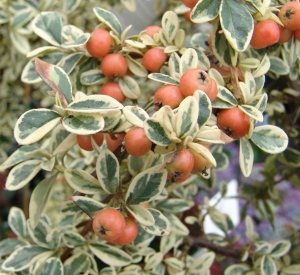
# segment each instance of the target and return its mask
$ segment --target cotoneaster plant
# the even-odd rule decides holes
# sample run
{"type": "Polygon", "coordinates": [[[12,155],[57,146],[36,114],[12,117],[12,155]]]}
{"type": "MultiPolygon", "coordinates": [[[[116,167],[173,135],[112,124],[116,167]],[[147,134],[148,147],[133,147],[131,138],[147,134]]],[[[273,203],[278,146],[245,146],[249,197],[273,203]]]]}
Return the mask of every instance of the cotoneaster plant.
{"type": "MultiPolygon", "coordinates": [[[[266,216],[270,221],[274,220],[275,205],[280,199],[277,192],[278,172],[282,175],[282,180],[291,179],[298,164],[298,150],[287,148],[289,141],[287,134],[278,126],[264,123],[265,112],[279,107],[268,99],[269,88],[266,84],[266,76],[275,78],[285,74],[292,78],[298,75],[297,46],[296,37],[258,49],[251,44],[256,22],[270,21],[282,26],[279,13],[283,5],[269,1],[253,3],[218,1],[203,0],[194,2],[169,2],[168,10],[161,15],[158,21],[134,35],[127,35],[131,27],[123,27],[117,17],[105,7],[95,7],[82,26],[78,17],[69,21],[58,12],[43,10],[43,5],[32,11],[32,29],[44,45],[27,53],[29,60],[23,71],[22,80],[28,85],[44,85],[47,97],[42,108],[31,109],[20,116],[14,128],[14,136],[20,147],[0,166],[2,171],[10,167],[5,188],[11,191],[30,189],[31,196],[27,214],[15,206],[9,211],[8,224],[18,238],[1,240],[1,271],[5,274],[126,274],[208,274],[220,259],[229,259],[223,274],[245,273],[266,274],[286,273],[297,268],[291,239],[272,242],[259,239],[252,219],[247,214],[247,207],[251,205],[260,213],[256,218],[266,216]],[[216,181],[218,171],[228,169],[229,160],[226,146],[230,143],[238,148],[238,163],[243,176],[250,177],[257,149],[272,155],[267,159],[263,182],[248,185],[241,182],[238,197],[246,203],[241,215],[246,227],[246,245],[238,244],[236,235],[231,237],[234,225],[229,215],[216,207],[227,198],[227,182],[216,181]],[[225,235],[207,234],[204,226],[207,216],[225,235]],[[188,9],[183,4],[192,7],[190,18],[194,24],[188,24],[178,16],[188,9]],[[38,184],[28,184],[41,174],[43,178],[38,184]],[[214,204],[210,199],[218,191],[221,196],[214,204]],[[274,171],[275,161],[283,164],[274,171]]],[[[30,11],[32,2],[26,2],[24,14],[18,14],[19,5],[6,10],[18,15],[10,24],[12,28],[30,11]]],[[[11,35],[12,40],[28,32],[22,29],[11,35]]],[[[134,1],[123,1],[132,8],[134,1]]],[[[296,94],[294,90],[288,89],[285,94],[296,94]]]]}

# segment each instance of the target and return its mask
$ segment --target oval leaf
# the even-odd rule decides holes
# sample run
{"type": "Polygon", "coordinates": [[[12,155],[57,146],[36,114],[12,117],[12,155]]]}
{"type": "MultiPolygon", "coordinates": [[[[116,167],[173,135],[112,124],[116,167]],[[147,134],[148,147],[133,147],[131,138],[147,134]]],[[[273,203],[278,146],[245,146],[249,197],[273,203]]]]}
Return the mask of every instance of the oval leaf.
{"type": "Polygon", "coordinates": [[[287,148],[288,142],[288,137],[286,133],[280,128],[276,126],[270,125],[262,125],[264,126],[259,126],[254,129],[252,134],[251,139],[259,148],[266,152],[271,154],[275,154],[279,153],[283,151],[287,148]]]}
{"type": "Polygon", "coordinates": [[[118,160],[114,154],[110,151],[110,150],[106,149],[101,151],[97,159],[96,164],[96,171],[98,179],[102,188],[108,193],[112,194],[116,192],[118,190],[119,186],[119,164],[118,160]]]}
{"type": "Polygon", "coordinates": [[[42,109],[36,109],[30,110],[26,112],[17,120],[14,131],[14,136],[16,140],[20,144],[25,145],[33,143],[40,140],[43,137],[59,122],[60,116],[57,112],[51,110],[40,108],[42,109]]]}
{"type": "Polygon", "coordinates": [[[157,165],[138,174],[132,181],[129,186],[127,191],[125,200],[127,204],[138,204],[152,200],[161,193],[165,185],[167,177],[167,170],[158,171],[161,165],[157,165]]]}
{"type": "Polygon", "coordinates": [[[41,160],[29,160],[21,163],[15,166],[10,172],[7,178],[6,183],[6,189],[12,191],[17,190],[23,187],[34,178],[41,169],[40,164],[41,164],[41,160]]]}
{"type": "Polygon", "coordinates": [[[108,265],[113,266],[126,266],[130,264],[132,260],[131,256],[122,250],[116,247],[114,247],[110,245],[92,243],[92,244],[88,245],[93,254],[100,259],[100,260],[108,265]]]}
{"type": "Polygon", "coordinates": [[[96,7],[92,9],[98,19],[102,22],[103,22],[108,26],[115,32],[120,36],[122,32],[122,28],[120,23],[114,14],[104,9],[97,7],[96,7]]]}
{"type": "Polygon", "coordinates": [[[219,12],[220,16],[220,22],[225,35],[228,41],[233,48],[237,51],[244,51],[248,46],[250,42],[252,36],[254,25],[253,17],[245,5],[237,1],[223,0],[221,4],[219,12]],[[243,20],[240,19],[243,18],[243,20]]]}
{"type": "Polygon", "coordinates": [[[245,138],[241,138],[240,140],[239,159],[240,167],[242,172],[245,177],[248,177],[251,173],[253,165],[254,155],[253,149],[250,142],[245,138]]]}

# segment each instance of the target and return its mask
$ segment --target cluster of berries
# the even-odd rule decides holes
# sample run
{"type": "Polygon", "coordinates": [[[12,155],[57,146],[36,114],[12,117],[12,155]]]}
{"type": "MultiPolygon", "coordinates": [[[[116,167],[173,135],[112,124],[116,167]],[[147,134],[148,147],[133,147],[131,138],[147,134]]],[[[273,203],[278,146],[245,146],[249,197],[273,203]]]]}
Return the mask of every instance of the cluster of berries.
{"type": "Polygon", "coordinates": [[[281,21],[283,26],[278,25],[277,23],[270,19],[265,20],[258,22],[254,25],[254,29],[250,44],[255,49],[262,49],[277,43],[283,43],[287,42],[294,36],[300,42],[300,2],[288,2],[283,5],[278,14],[278,16],[281,21]]]}

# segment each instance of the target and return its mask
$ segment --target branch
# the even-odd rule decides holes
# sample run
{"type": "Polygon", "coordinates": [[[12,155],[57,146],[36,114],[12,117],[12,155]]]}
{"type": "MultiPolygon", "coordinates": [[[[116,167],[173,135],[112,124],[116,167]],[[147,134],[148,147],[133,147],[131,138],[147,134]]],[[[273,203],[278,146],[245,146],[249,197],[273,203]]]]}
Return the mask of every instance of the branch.
{"type": "Polygon", "coordinates": [[[193,238],[193,245],[204,247],[209,249],[219,254],[221,254],[228,257],[236,259],[241,259],[242,255],[241,255],[240,251],[230,249],[226,247],[223,247],[212,242],[205,238],[193,238]]]}

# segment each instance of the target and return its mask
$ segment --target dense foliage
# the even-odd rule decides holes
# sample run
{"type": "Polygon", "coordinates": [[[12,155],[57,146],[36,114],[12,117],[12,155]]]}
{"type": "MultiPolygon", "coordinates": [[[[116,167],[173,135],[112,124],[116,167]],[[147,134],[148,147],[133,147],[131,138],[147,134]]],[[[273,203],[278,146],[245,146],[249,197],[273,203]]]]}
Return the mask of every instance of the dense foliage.
{"type": "Polygon", "coordinates": [[[299,217],[288,221],[288,230],[277,240],[262,238],[255,228],[257,221],[268,221],[275,231],[277,210],[284,205],[284,197],[277,186],[285,182],[299,193],[300,183],[299,119],[300,71],[300,1],[246,0],[155,1],[156,14],[149,26],[132,35],[130,26],[124,26],[112,10],[126,10],[134,14],[139,13],[135,0],[111,1],[91,1],[71,0],[55,1],[21,0],[0,2],[1,70],[0,170],[3,177],[1,215],[6,221],[1,227],[0,256],[0,274],[153,274],[267,274],[300,274],[299,242],[299,217]],[[230,214],[223,212],[221,206],[230,200],[239,201],[241,223],[245,226],[243,232],[238,232],[230,214]],[[247,179],[239,184],[238,193],[233,199],[222,174],[228,171],[232,179],[247,179]],[[213,234],[204,226],[208,219],[220,230],[213,234]],[[257,162],[264,163],[259,176],[253,177],[253,168],[257,162]],[[237,151],[238,172],[231,168],[237,151]]]}

